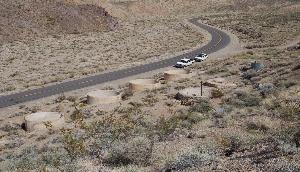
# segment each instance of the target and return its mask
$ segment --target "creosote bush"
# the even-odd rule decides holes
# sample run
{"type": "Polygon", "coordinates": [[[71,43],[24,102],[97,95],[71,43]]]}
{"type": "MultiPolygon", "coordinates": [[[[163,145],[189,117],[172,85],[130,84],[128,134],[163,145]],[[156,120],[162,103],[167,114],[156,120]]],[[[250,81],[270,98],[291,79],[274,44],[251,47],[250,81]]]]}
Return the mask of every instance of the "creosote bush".
{"type": "Polygon", "coordinates": [[[211,93],[212,98],[220,98],[224,96],[224,94],[221,90],[217,89],[213,89],[211,93]]]}
{"type": "Polygon", "coordinates": [[[188,171],[192,169],[199,169],[204,166],[206,166],[212,164],[215,160],[215,152],[206,148],[202,148],[200,147],[188,151],[178,156],[173,160],[170,161],[166,163],[165,167],[165,171],[188,171]]]}
{"type": "Polygon", "coordinates": [[[131,90],[127,89],[125,89],[121,95],[121,99],[124,100],[130,99],[128,98],[132,96],[133,96],[133,92],[131,90]]]}
{"type": "Polygon", "coordinates": [[[78,157],[84,156],[87,151],[87,149],[85,145],[85,138],[79,134],[74,132],[75,131],[63,129],[62,131],[63,137],[63,141],[65,150],[67,151],[69,156],[73,159],[75,159],[78,157]]]}
{"type": "Polygon", "coordinates": [[[262,100],[261,96],[257,94],[253,93],[249,93],[245,91],[236,91],[233,95],[225,100],[226,103],[233,105],[237,107],[250,107],[259,106],[262,100]]]}
{"type": "Polygon", "coordinates": [[[200,100],[196,100],[194,105],[188,109],[190,110],[188,111],[192,112],[207,113],[213,110],[213,108],[211,104],[208,100],[202,99],[198,99],[200,100]]]}
{"type": "Polygon", "coordinates": [[[153,145],[154,141],[147,138],[148,137],[138,136],[140,137],[131,138],[126,142],[117,142],[113,143],[111,147],[108,151],[108,155],[104,159],[104,163],[105,163],[112,166],[119,166],[130,165],[130,164],[146,166],[150,163],[150,159],[152,155],[153,145]]]}
{"type": "Polygon", "coordinates": [[[175,115],[170,118],[167,119],[163,117],[160,118],[154,128],[156,132],[156,133],[159,137],[159,140],[163,141],[163,140],[167,139],[168,136],[172,134],[178,129],[184,129],[182,128],[188,129],[192,129],[193,125],[207,118],[207,117],[199,113],[184,111],[182,111],[178,113],[180,114],[175,115]]]}
{"type": "Polygon", "coordinates": [[[265,105],[267,109],[271,110],[275,110],[279,115],[285,119],[300,119],[300,99],[296,97],[294,97],[290,96],[292,97],[287,97],[275,98],[275,97],[269,102],[265,105]]]}
{"type": "Polygon", "coordinates": [[[153,134],[151,131],[152,127],[148,124],[140,113],[135,113],[138,112],[134,110],[132,111],[127,111],[124,115],[120,116],[109,115],[104,117],[100,120],[85,124],[82,128],[83,131],[81,133],[86,141],[83,143],[90,143],[86,148],[86,154],[98,159],[103,162],[110,166],[117,167],[123,165],[144,165],[148,164],[151,157],[153,144],[152,141],[153,134]]]}
{"type": "Polygon", "coordinates": [[[157,98],[156,96],[155,98],[155,94],[149,93],[151,94],[147,94],[146,97],[142,98],[143,103],[147,106],[154,106],[157,101],[158,101],[157,98]]]}
{"type": "Polygon", "coordinates": [[[260,123],[250,122],[248,122],[246,125],[247,130],[253,131],[253,130],[265,132],[269,129],[267,126],[262,123],[258,122],[260,123]]]}
{"type": "Polygon", "coordinates": [[[30,146],[25,148],[19,153],[11,155],[6,157],[5,161],[1,162],[0,161],[1,170],[6,171],[42,171],[47,168],[50,167],[53,169],[58,169],[61,171],[72,172],[78,170],[84,170],[84,168],[79,165],[78,166],[78,162],[73,160],[69,155],[67,151],[63,148],[53,147],[47,147],[47,149],[39,149],[35,147],[30,146]]]}

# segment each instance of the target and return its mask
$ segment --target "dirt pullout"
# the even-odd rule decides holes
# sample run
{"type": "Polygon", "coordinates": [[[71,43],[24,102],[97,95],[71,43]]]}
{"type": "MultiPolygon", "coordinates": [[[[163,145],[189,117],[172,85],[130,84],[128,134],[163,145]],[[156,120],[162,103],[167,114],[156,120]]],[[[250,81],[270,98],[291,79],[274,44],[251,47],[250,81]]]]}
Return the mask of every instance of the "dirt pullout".
{"type": "Polygon", "coordinates": [[[26,0],[22,1],[8,0],[10,1],[0,0],[0,45],[9,42],[21,39],[31,39],[37,36],[45,36],[48,34],[70,34],[92,32],[107,31],[115,28],[117,24],[116,19],[110,16],[106,10],[100,6],[90,5],[79,5],[71,3],[67,3],[61,0],[47,1],[40,1],[26,0]]]}

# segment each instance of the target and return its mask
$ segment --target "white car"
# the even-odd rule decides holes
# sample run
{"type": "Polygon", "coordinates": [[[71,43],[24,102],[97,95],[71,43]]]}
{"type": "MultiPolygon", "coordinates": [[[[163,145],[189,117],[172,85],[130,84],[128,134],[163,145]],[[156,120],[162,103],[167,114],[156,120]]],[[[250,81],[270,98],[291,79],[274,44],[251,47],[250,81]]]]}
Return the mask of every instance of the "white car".
{"type": "Polygon", "coordinates": [[[190,65],[195,61],[190,59],[184,58],[186,59],[181,59],[180,61],[176,63],[175,67],[181,68],[186,67],[190,65]]]}
{"type": "Polygon", "coordinates": [[[200,62],[206,60],[208,57],[208,55],[204,53],[201,53],[194,58],[196,62],[200,62]]]}

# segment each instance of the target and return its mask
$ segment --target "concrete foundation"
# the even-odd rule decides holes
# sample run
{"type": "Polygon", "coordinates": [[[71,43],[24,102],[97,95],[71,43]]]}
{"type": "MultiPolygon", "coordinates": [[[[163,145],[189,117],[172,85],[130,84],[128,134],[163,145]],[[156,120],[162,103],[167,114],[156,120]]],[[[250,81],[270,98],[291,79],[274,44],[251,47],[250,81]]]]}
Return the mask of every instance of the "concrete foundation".
{"type": "Polygon", "coordinates": [[[58,129],[63,127],[65,122],[64,119],[63,115],[59,114],[61,113],[51,112],[37,112],[39,113],[34,113],[29,115],[24,118],[25,120],[25,124],[26,130],[30,132],[35,131],[47,130],[47,127],[51,129],[58,129]]]}
{"type": "Polygon", "coordinates": [[[107,104],[119,102],[121,99],[121,95],[116,92],[117,91],[109,90],[96,90],[98,91],[93,91],[88,93],[87,96],[87,103],[91,105],[103,104],[107,104]]]}
{"type": "Polygon", "coordinates": [[[129,82],[129,89],[133,92],[137,92],[147,90],[151,90],[156,89],[161,87],[161,85],[158,81],[157,83],[154,79],[135,79],[137,80],[133,80],[129,82]]]}
{"type": "Polygon", "coordinates": [[[167,82],[174,81],[186,78],[189,78],[193,76],[193,74],[185,70],[181,69],[176,69],[178,70],[173,70],[165,71],[164,74],[164,78],[167,82]]]}

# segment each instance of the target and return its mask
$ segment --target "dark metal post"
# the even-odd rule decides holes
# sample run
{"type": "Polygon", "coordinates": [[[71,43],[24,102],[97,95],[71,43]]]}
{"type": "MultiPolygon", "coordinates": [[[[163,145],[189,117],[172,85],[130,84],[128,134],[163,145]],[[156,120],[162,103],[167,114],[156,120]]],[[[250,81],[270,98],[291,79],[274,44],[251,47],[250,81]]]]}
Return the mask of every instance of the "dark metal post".
{"type": "Polygon", "coordinates": [[[203,82],[201,80],[201,97],[203,94],[203,82]]]}

